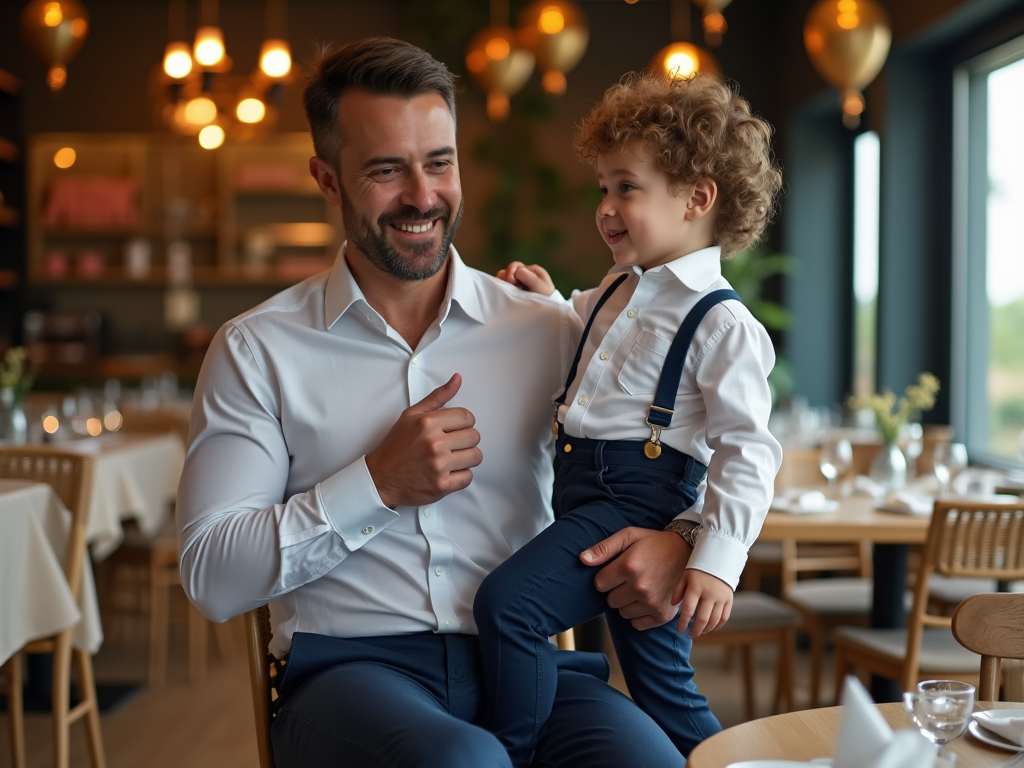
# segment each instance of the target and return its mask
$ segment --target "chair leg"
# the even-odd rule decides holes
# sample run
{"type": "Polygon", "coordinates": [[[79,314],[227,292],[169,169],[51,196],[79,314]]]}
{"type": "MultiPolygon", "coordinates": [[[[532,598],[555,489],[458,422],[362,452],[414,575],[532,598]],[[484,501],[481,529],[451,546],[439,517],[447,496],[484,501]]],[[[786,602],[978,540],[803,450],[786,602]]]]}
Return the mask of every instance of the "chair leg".
{"type": "Polygon", "coordinates": [[[209,624],[205,616],[193,605],[189,603],[188,629],[189,635],[189,680],[193,683],[199,683],[206,679],[207,663],[209,624]]]}
{"type": "Polygon", "coordinates": [[[150,564],[150,599],[149,666],[148,676],[150,686],[157,686],[163,684],[166,678],[168,646],[169,617],[168,592],[160,576],[160,565],[150,564]]]}
{"type": "Polygon", "coordinates": [[[815,621],[808,624],[808,631],[810,643],[810,696],[809,705],[811,709],[819,708],[820,704],[821,675],[823,664],[824,631],[819,622],[815,621]]]}
{"type": "Polygon", "coordinates": [[[734,667],[736,646],[728,645],[723,648],[722,667],[722,671],[725,673],[730,673],[734,667]]]}
{"type": "Polygon", "coordinates": [[[14,768],[26,768],[23,701],[23,655],[18,651],[8,661],[6,665],[9,685],[8,692],[8,707],[12,754],[14,768]]]}
{"type": "Polygon", "coordinates": [[[52,704],[54,748],[54,768],[69,768],[69,732],[71,647],[72,630],[65,630],[56,638],[53,656],[53,671],[52,704]]]}
{"type": "Polygon", "coordinates": [[[754,720],[755,702],[754,682],[755,668],[754,646],[750,644],[742,646],[744,669],[745,714],[748,721],[754,720]]]}
{"type": "Polygon", "coordinates": [[[778,649],[778,676],[775,700],[775,713],[794,712],[794,669],[793,657],[795,642],[795,629],[789,628],[781,630],[778,649]]]}
{"type": "Polygon", "coordinates": [[[848,671],[845,656],[841,646],[837,644],[835,654],[835,670],[834,693],[834,700],[836,705],[841,704],[841,696],[845,677],[848,671]]]}
{"type": "Polygon", "coordinates": [[[106,767],[97,697],[91,657],[87,652],[75,649],[73,653],[77,666],[79,687],[81,698],[89,704],[85,714],[86,728],[91,760],[93,768],[102,768],[106,767]]]}

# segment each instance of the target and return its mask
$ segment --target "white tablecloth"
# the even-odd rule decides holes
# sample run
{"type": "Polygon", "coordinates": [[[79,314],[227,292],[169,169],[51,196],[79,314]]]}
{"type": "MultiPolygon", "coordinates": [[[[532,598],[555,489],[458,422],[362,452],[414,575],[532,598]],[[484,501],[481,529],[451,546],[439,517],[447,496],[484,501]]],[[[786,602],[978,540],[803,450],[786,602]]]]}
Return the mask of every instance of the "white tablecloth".
{"type": "Polygon", "coordinates": [[[149,538],[157,533],[166,519],[169,510],[168,502],[174,499],[184,460],[184,450],[181,439],[175,434],[114,435],[94,440],[81,440],[52,445],[54,449],[77,451],[95,456],[95,470],[87,535],[94,561],[102,560],[118,547],[123,538],[122,519],[135,518],[143,535],[149,538]]]}
{"type": "Polygon", "coordinates": [[[0,479],[0,665],[27,642],[56,634],[67,627],[77,624],[74,636],[74,646],[94,654],[102,644],[103,636],[92,572],[88,557],[84,560],[82,585],[77,603],[72,597],[63,569],[71,517],[49,485],[29,481],[0,479]]]}

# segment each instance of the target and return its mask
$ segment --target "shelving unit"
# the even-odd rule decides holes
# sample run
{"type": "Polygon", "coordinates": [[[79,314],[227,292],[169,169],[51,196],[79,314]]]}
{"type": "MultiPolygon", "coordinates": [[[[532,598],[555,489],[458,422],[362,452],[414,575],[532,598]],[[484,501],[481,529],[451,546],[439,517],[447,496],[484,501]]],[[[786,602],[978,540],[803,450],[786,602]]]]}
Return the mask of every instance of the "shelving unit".
{"type": "Polygon", "coordinates": [[[114,287],[182,285],[168,265],[168,244],[184,240],[191,250],[191,278],[183,284],[199,287],[287,286],[329,267],[344,237],[340,213],[325,203],[306,167],[313,148],[308,134],[284,134],[245,144],[227,144],[214,151],[201,149],[192,138],[146,134],[45,134],[35,136],[29,148],[29,182],[27,216],[29,280],[36,287],[114,287]],[[46,209],[50,191],[57,180],[70,177],[133,180],[137,183],[137,226],[46,226],[46,209]],[[151,268],[141,272],[128,269],[125,252],[130,240],[147,240],[151,254],[151,268]],[[76,159],[71,168],[59,169],[53,160],[57,151],[67,146],[75,149],[76,159]],[[88,270],[78,268],[85,253],[92,262],[88,270]]]}

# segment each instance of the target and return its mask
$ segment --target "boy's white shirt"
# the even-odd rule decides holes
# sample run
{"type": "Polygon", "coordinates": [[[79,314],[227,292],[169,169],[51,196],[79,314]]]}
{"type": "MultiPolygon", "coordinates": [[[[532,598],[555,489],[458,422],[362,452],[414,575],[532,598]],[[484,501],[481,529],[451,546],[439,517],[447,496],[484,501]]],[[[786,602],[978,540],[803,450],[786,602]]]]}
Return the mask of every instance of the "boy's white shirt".
{"type": "MultiPolygon", "coordinates": [[[[764,328],[741,302],[730,299],[713,307],[701,322],[688,353],[675,404],[672,425],[661,432],[661,441],[709,466],[696,504],[678,517],[703,524],[688,565],[718,577],[736,589],[749,548],[756,539],[771,502],[775,478],[782,459],[782,448],[766,428],[772,404],[766,377],[775,364],[774,348],[764,328]]],[[[623,272],[629,275],[597,315],[581,356],[578,373],[557,416],[569,435],[602,440],[647,440],[652,432],[645,422],[668,350],[685,316],[705,294],[731,287],[721,273],[721,249],[716,246],[694,252],[645,272],[635,266],[614,266],[597,288],[573,292],[570,302],[585,322],[605,288],[623,272]]],[[[566,300],[556,292],[553,299],[566,300]]]]}

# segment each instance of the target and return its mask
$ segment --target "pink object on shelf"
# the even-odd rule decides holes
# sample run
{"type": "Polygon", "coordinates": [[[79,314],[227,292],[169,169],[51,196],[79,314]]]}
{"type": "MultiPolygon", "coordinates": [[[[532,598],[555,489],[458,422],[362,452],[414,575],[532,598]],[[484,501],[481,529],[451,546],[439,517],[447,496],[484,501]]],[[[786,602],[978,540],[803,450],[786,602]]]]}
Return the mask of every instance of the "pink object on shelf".
{"type": "Polygon", "coordinates": [[[105,266],[105,257],[102,251],[94,249],[80,251],[77,256],[77,272],[80,277],[88,279],[95,279],[100,277],[103,273],[105,266]]]}
{"type": "Polygon", "coordinates": [[[61,279],[66,277],[68,269],[68,256],[66,252],[62,251],[50,251],[46,253],[44,261],[46,277],[53,279],[61,279]]]}
{"type": "Polygon", "coordinates": [[[44,215],[45,224],[49,227],[94,228],[104,227],[127,228],[137,227],[139,220],[138,201],[139,183],[134,178],[82,177],[70,176],[55,179],[50,188],[44,215]]]}

